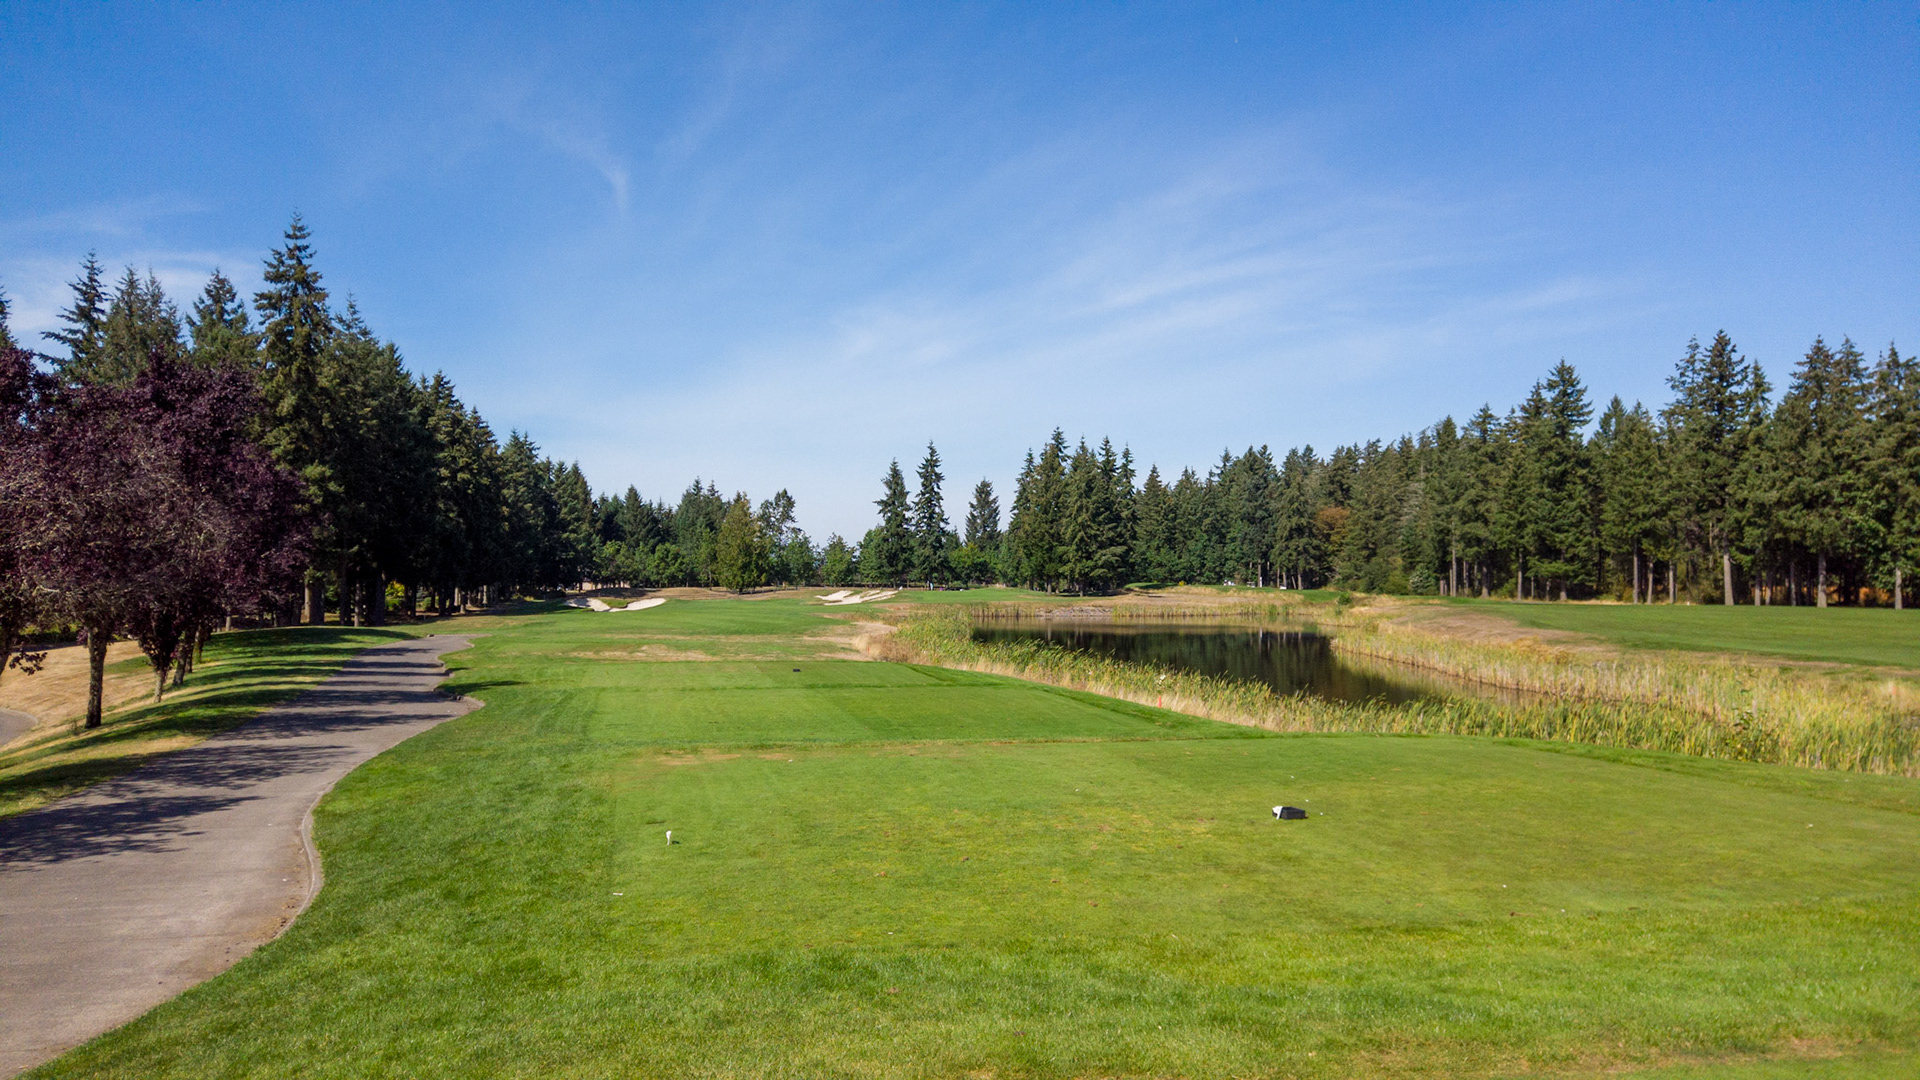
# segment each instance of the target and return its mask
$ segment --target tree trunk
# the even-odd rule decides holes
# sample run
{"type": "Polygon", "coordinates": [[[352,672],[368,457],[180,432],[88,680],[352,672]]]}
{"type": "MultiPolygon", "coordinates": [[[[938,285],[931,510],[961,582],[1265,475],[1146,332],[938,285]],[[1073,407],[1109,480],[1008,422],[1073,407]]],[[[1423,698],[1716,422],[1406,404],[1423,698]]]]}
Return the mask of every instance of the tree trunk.
{"type": "Polygon", "coordinates": [[[325,621],[325,594],[324,583],[310,570],[306,576],[303,619],[308,625],[322,625],[325,621]]]}
{"type": "Polygon", "coordinates": [[[1668,604],[1673,605],[1677,604],[1677,577],[1675,564],[1670,559],[1668,566],[1667,582],[1668,586],[1668,604]]]}
{"type": "Polygon", "coordinates": [[[1903,610],[1903,570],[1896,566],[1894,580],[1894,610],[1903,610]]]}
{"type": "Polygon", "coordinates": [[[1828,606],[1827,587],[1827,556],[1823,550],[1818,556],[1816,603],[1817,607],[1823,609],[1828,606]]]}
{"type": "Polygon", "coordinates": [[[386,622],[386,580],[384,575],[376,573],[370,581],[371,593],[369,600],[369,626],[384,626],[386,622]]]}
{"type": "Polygon", "coordinates": [[[1525,600],[1525,581],[1524,562],[1523,558],[1516,558],[1516,585],[1515,596],[1516,600],[1525,600]]]}
{"type": "Polygon", "coordinates": [[[1724,606],[1735,606],[1734,580],[1730,552],[1722,552],[1724,606]]]}
{"type": "Polygon", "coordinates": [[[103,628],[87,627],[89,670],[88,699],[85,728],[98,728],[102,724],[103,704],[103,684],[105,663],[111,634],[103,628]]]}

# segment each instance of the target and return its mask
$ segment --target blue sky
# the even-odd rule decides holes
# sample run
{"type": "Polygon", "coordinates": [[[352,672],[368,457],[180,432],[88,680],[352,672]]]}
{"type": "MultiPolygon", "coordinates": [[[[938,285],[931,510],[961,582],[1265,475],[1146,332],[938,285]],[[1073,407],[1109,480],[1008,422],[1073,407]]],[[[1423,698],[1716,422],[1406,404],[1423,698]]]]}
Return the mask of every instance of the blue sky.
{"type": "Polygon", "coordinates": [[[1686,339],[1724,327],[1780,381],[1815,334],[1920,348],[1920,5],[1880,5],[515,5],[40,5],[8,2],[0,19],[0,275],[21,332],[48,328],[84,253],[156,272],[184,305],[216,263],[248,288],[293,210],[306,215],[327,280],[422,372],[444,369],[499,430],[526,429],[549,454],[580,462],[595,486],[672,498],[695,473],[760,498],[787,486],[814,536],[864,531],[888,459],[912,466],[930,438],[943,452],[954,514],[980,476],[1007,487],[1024,451],[1053,429],[1130,444],[1144,464],[1206,466],[1223,448],[1317,446],[1394,436],[1489,401],[1502,411],[1564,356],[1596,393],[1657,401],[1686,339]]]}

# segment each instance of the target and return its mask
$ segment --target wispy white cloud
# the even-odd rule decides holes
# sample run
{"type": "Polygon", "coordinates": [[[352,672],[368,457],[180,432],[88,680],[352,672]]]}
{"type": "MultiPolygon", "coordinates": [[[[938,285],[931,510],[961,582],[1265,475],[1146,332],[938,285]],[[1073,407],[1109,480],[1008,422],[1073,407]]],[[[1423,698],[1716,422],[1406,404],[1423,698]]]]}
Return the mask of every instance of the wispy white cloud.
{"type": "MultiPolygon", "coordinates": [[[[1520,352],[1563,349],[1566,338],[1597,323],[1631,317],[1643,283],[1591,275],[1517,279],[1510,271],[1526,247],[1490,224],[1490,208],[1418,191],[1375,191],[1287,162],[1280,168],[1239,147],[1194,162],[1162,183],[1047,231],[1044,242],[994,241],[969,257],[999,264],[969,289],[941,268],[852,294],[811,320],[783,325],[717,355],[699,377],[622,402],[618,385],[595,394],[607,429],[577,428],[559,443],[564,453],[585,451],[615,475],[649,477],[659,493],[693,470],[720,467],[738,485],[797,485],[807,519],[823,531],[857,531],[871,515],[865,481],[892,455],[912,455],[931,436],[949,457],[951,477],[1010,476],[1019,452],[1059,423],[1072,434],[1114,434],[1165,465],[1204,464],[1225,445],[1319,443],[1388,436],[1430,422],[1451,406],[1431,399],[1415,416],[1399,394],[1389,415],[1370,399],[1382,382],[1427,383],[1520,352]],[[639,429],[610,418],[645,412],[639,429]]],[[[1475,395],[1498,391],[1476,377],[1475,395]]]]}
{"type": "Polygon", "coordinates": [[[159,220],[205,212],[207,206],[195,200],[178,194],[158,194],[145,197],[67,208],[45,213],[0,219],[0,240],[11,245],[29,243],[44,237],[57,237],[64,240],[76,237],[120,241],[145,235],[159,220]]]}

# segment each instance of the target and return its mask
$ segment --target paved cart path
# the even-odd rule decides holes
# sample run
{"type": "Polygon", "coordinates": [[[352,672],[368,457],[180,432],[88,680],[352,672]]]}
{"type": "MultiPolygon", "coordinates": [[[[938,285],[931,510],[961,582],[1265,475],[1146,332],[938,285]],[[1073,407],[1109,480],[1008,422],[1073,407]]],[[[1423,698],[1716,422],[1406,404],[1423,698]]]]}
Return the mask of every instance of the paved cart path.
{"type": "Polygon", "coordinates": [[[307,833],[311,808],[344,774],[385,749],[476,706],[438,694],[442,653],[465,647],[466,638],[448,634],[368,648],[303,696],[236,729],[37,811],[0,820],[0,1076],[11,1076],[136,1017],[220,972],[287,927],[320,884],[307,833]]]}
{"type": "Polygon", "coordinates": [[[25,712],[0,708],[0,747],[4,747],[15,739],[23,735],[37,725],[37,718],[25,712]]]}

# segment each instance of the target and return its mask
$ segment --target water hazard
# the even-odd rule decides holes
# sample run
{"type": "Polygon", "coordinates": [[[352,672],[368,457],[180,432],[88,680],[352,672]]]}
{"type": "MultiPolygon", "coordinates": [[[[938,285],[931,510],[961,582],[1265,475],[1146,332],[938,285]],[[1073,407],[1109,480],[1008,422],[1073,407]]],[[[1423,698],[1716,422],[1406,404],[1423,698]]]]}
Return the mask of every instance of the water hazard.
{"type": "Polygon", "coordinates": [[[1413,676],[1396,679],[1354,669],[1338,660],[1327,637],[1313,632],[1239,626],[1176,624],[1137,624],[1037,619],[992,619],[976,624],[972,638],[980,643],[1037,641],[1061,648],[1088,652],[1119,660],[1238,681],[1262,683],[1281,694],[1305,693],[1337,701],[1374,701],[1396,704],[1449,696],[1428,680],[1413,676]]]}

